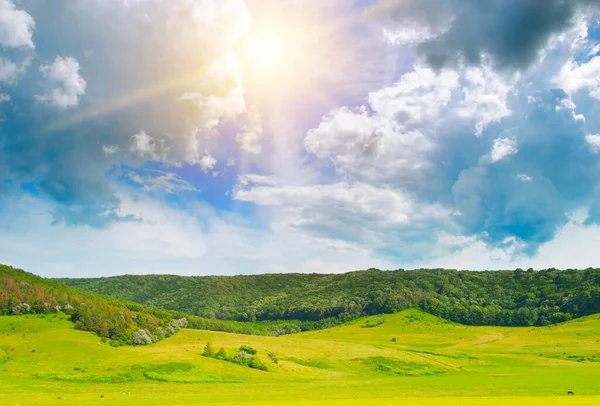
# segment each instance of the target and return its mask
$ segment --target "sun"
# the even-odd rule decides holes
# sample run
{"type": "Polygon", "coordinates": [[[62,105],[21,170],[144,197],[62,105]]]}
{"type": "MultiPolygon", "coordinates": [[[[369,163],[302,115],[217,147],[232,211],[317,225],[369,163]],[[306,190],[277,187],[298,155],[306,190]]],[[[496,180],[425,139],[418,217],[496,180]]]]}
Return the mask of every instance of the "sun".
{"type": "Polygon", "coordinates": [[[341,18],[329,19],[328,9],[317,5],[318,2],[283,2],[279,0],[250,0],[253,21],[249,31],[236,42],[235,52],[239,63],[246,100],[249,104],[279,106],[298,106],[297,101],[309,98],[329,99],[328,84],[341,82],[347,70],[345,66],[347,58],[343,52],[351,48],[343,36],[345,20],[341,18]]]}
{"type": "Polygon", "coordinates": [[[250,57],[252,58],[252,62],[259,67],[265,69],[269,69],[276,66],[281,55],[280,45],[272,38],[256,38],[250,46],[250,57]]]}

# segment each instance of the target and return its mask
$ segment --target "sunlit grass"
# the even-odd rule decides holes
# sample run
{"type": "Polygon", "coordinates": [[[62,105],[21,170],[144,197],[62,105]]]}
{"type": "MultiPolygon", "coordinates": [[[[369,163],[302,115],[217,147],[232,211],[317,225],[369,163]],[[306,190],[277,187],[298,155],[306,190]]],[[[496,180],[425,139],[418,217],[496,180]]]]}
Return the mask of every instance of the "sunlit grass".
{"type": "Polygon", "coordinates": [[[369,319],[361,319],[340,327],[280,337],[251,336],[195,330],[184,330],[172,337],[148,347],[112,347],[93,334],[76,330],[65,316],[0,316],[0,404],[51,404],[170,405],[174,404],[323,405],[395,405],[400,403],[415,405],[443,404],[480,405],[520,404],[535,405],[570,404],[600,404],[600,361],[600,317],[593,316],[555,326],[531,328],[472,327],[454,324],[414,310],[382,316],[383,322],[371,328],[363,328],[369,319]],[[242,344],[257,348],[257,357],[269,368],[267,372],[200,355],[209,340],[217,350],[223,347],[229,355],[234,355],[242,344]]]}

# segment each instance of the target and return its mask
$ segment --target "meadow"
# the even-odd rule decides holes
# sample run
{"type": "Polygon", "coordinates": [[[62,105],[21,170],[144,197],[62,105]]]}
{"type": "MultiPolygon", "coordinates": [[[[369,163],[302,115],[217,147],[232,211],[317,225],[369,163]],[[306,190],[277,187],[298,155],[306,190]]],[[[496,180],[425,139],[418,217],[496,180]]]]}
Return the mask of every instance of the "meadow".
{"type": "Polygon", "coordinates": [[[188,329],[152,345],[114,347],[106,340],[90,332],[76,330],[65,314],[0,316],[0,405],[86,404],[127,405],[333,405],[495,405],[508,404],[549,405],[600,405],[600,315],[595,315],[547,327],[475,327],[456,324],[416,310],[407,310],[399,313],[359,319],[338,327],[277,337],[245,335],[188,329]],[[228,355],[235,355],[242,344],[258,350],[255,357],[269,369],[262,371],[228,361],[201,356],[208,341],[217,349],[223,347],[228,355]]]}

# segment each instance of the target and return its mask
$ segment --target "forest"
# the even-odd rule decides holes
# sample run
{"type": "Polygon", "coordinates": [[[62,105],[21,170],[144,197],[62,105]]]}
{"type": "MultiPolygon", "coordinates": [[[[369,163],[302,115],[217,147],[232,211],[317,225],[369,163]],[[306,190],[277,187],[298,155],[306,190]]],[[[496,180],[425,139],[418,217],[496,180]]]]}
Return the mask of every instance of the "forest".
{"type": "Polygon", "coordinates": [[[233,320],[244,322],[289,320],[295,323],[282,325],[281,333],[332,326],[366,315],[392,313],[411,308],[417,308],[452,321],[469,325],[530,326],[548,325],[595,313],[600,312],[600,268],[581,270],[540,270],[489,271],[485,272],[431,269],[383,271],[375,269],[339,274],[282,274],[190,277],[167,275],[125,276],[85,279],[60,279],[67,285],[125,300],[185,313],[213,320],[233,320]]]}
{"type": "Polygon", "coordinates": [[[68,314],[76,329],[94,332],[101,337],[111,340],[110,344],[116,346],[126,344],[143,345],[158,341],[175,333],[183,327],[226,332],[259,335],[270,335],[275,332],[281,334],[300,330],[298,322],[275,322],[249,323],[205,318],[123,300],[70,287],[56,280],[46,279],[13,267],[0,264],[0,315],[22,315],[58,313],[68,314]]]}

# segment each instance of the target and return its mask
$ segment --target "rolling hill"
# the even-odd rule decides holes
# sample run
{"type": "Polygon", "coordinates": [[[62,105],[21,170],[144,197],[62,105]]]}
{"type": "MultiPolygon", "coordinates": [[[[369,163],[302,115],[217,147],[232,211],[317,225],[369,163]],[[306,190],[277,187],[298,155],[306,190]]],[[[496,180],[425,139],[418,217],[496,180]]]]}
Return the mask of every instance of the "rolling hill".
{"type": "Polygon", "coordinates": [[[58,281],[46,279],[6,265],[0,265],[0,315],[35,314],[67,314],[74,323],[77,329],[94,332],[101,337],[111,340],[112,345],[133,344],[147,344],[152,341],[157,341],[176,332],[183,326],[192,328],[252,334],[263,334],[284,333],[298,330],[298,323],[288,322],[267,322],[243,323],[235,321],[208,319],[179,312],[122,300],[105,295],[98,294],[67,286],[58,281]],[[133,340],[136,333],[139,340],[133,340]]]}
{"type": "Polygon", "coordinates": [[[335,328],[276,337],[255,336],[185,329],[179,333],[149,346],[112,347],[92,333],[74,330],[66,315],[28,315],[0,317],[0,404],[45,404],[175,405],[202,404],[225,405],[315,405],[439,405],[500,405],[509,403],[534,405],[591,405],[600,403],[600,387],[596,384],[600,378],[600,317],[595,315],[547,327],[478,327],[455,324],[412,308],[396,314],[362,318],[335,328]],[[208,341],[231,356],[237,354],[241,345],[256,349],[256,357],[269,368],[265,372],[225,360],[203,357],[202,353],[208,341]]]}
{"type": "Polygon", "coordinates": [[[126,300],[209,318],[245,321],[264,320],[298,320],[304,322],[303,329],[336,325],[362,316],[383,313],[391,313],[410,308],[418,308],[446,319],[470,325],[526,326],[553,324],[600,312],[600,269],[572,270],[528,270],[481,272],[446,270],[382,271],[372,269],[344,274],[275,274],[271,275],[187,277],[168,275],[124,276],[90,279],[60,279],[67,285],[126,300]]]}

